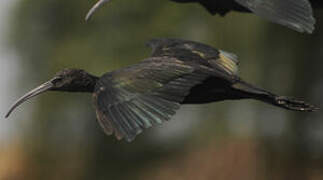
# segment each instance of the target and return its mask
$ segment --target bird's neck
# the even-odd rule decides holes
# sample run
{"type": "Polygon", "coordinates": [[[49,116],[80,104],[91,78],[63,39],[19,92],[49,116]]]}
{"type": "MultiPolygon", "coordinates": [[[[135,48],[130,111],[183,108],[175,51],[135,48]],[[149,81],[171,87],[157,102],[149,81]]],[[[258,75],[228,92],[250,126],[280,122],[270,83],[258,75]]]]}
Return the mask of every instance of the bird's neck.
{"type": "Polygon", "coordinates": [[[90,93],[94,92],[94,89],[96,84],[99,79],[99,77],[89,74],[88,73],[86,78],[84,78],[83,82],[82,82],[80,87],[76,88],[77,90],[75,91],[80,92],[90,92],[90,93]]]}

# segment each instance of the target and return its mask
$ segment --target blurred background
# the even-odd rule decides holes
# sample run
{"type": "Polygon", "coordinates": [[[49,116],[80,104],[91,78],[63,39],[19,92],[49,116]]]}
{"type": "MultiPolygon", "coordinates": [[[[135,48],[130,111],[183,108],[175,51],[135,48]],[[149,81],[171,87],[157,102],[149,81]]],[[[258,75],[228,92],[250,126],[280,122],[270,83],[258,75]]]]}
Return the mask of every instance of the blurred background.
{"type": "Polygon", "coordinates": [[[270,23],[251,14],[230,13],[224,18],[212,16],[200,6],[196,4],[179,4],[164,0],[112,1],[109,5],[99,10],[89,22],[84,23],[84,16],[95,0],[1,0],[0,13],[0,116],[0,180],[7,180],[51,180],[66,179],[70,180],[87,179],[101,180],[106,179],[171,180],[288,180],[323,180],[323,112],[303,113],[289,111],[251,100],[229,101],[203,105],[195,105],[183,106],[171,121],[159,126],[147,130],[131,143],[117,141],[114,137],[105,135],[97,123],[90,94],[64,93],[51,92],[40,96],[23,105],[15,111],[9,119],[3,118],[11,103],[26,92],[52,77],[58,71],[66,67],[81,68],[97,75],[138,62],[150,54],[150,49],[144,46],[147,40],[157,37],[173,37],[199,41],[227,51],[236,53],[240,59],[240,74],[245,80],[282,95],[296,96],[323,108],[323,10],[315,10],[315,16],[317,20],[316,31],[311,35],[297,33],[284,27],[270,23]]]}

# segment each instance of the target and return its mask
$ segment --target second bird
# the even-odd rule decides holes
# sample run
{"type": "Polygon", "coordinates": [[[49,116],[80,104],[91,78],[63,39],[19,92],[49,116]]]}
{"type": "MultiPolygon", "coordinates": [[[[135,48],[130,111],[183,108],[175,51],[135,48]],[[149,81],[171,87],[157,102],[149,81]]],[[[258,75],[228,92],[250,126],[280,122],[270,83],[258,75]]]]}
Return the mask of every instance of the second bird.
{"type": "MultiPolygon", "coordinates": [[[[283,25],[295,30],[299,32],[303,32],[312,33],[314,29],[315,20],[313,16],[312,8],[311,3],[314,8],[323,8],[323,1],[321,0],[260,0],[170,0],[172,1],[182,3],[189,3],[193,2],[198,3],[205,7],[212,15],[219,14],[223,16],[227,14],[228,12],[233,11],[253,13],[257,15],[275,23],[283,25]]],[[[90,10],[86,17],[87,21],[91,16],[99,7],[105,3],[112,1],[110,0],[99,0],[90,10]]]]}
{"type": "Polygon", "coordinates": [[[201,104],[227,100],[252,99],[258,100],[278,107],[296,111],[310,112],[319,109],[300,100],[277,95],[248,83],[238,77],[238,61],[235,55],[224,51],[218,50],[206,45],[197,42],[175,39],[156,39],[150,41],[148,44],[153,50],[152,56],[137,64],[104,74],[100,77],[95,76],[79,69],[66,69],[58,73],[49,81],[32,90],[16,101],[7,114],[6,117],[18,106],[29,99],[42,93],[49,91],[82,92],[92,93],[94,101],[98,121],[106,134],[110,135],[114,133],[118,139],[124,138],[128,141],[132,141],[144,129],[168,120],[173,116],[181,104],[201,104]]]}

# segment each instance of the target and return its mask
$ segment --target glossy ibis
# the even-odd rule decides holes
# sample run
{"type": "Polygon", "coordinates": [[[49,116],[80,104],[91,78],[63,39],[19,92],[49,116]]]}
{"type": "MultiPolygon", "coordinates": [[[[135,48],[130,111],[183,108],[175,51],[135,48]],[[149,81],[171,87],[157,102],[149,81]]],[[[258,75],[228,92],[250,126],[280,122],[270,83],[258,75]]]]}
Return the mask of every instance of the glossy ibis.
{"type": "MultiPolygon", "coordinates": [[[[232,11],[244,12],[253,13],[268,20],[288,27],[299,32],[305,32],[310,33],[314,30],[315,18],[314,20],[312,9],[310,2],[316,5],[313,7],[323,7],[323,3],[322,0],[304,0],[170,0],[172,1],[182,3],[188,3],[192,2],[199,3],[207,9],[212,15],[219,14],[223,16],[229,12],[232,11]]],[[[105,3],[109,2],[111,0],[99,0],[88,12],[85,19],[88,20],[91,16],[99,7],[105,3]]]]}
{"type": "Polygon", "coordinates": [[[238,61],[235,55],[224,51],[215,49],[209,46],[196,42],[177,39],[155,39],[148,42],[148,44],[153,50],[152,56],[137,64],[103,74],[100,78],[79,69],[65,69],[57,73],[52,79],[27,93],[15,102],[6,115],[7,118],[13,110],[22,103],[31,98],[47,91],[86,92],[93,93],[93,97],[98,121],[106,134],[111,135],[113,132],[118,139],[124,138],[128,141],[132,141],[137,134],[141,133],[143,129],[170,119],[181,104],[199,104],[208,103],[226,100],[253,99],[259,100],[272,105],[290,110],[309,112],[318,110],[318,108],[299,100],[283,96],[279,96],[250,84],[244,81],[238,77],[238,61]]]}

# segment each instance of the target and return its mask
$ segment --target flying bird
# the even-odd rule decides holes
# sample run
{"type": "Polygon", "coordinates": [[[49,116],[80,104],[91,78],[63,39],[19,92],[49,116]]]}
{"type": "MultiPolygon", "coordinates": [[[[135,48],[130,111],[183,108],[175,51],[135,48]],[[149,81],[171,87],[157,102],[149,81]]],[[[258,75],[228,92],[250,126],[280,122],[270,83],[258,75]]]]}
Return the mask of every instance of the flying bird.
{"type": "MultiPolygon", "coordinates": [[[[286,26],[290,28],[299,32],[303,32],[312,33],[314,29],[315,19],[314,19],[312,10],[311,3],[313,3],[315,8],[323,8],[323,2],[320,0],[261,0],[170,0],[172,1],[182,3],[188,3],[193,2],[198,3],[205,7],[212,15],[219,14],[222,16],[226,15],[228,12],[233,11],[253,13],[268,20],[281,25],[286,26]]],[[[99,7],[111,0],[99,0],[88,12],[85,19],[88,20],[99,7]]]]}
{"type": "Polygon", "coordinates": [[[98,122],[106,134],[110,135],[114,133],[117,139],[125,139],[130,142],[140,133],[145,129],[168,120],[173,116],[181,104],[202,104],[226,100],[255,99],[282,108],[295,111],[310,112],[318,110],[318,108],[303,101],[292,98],[277,95],[273,93],[257,87],[242,80],[238,75],[238,61],[236,55],[225,51],[215,49],[207,45],[191,41],[176,39],[153,39],[147,43],[153,50],[152,55],[139,63],[121,69],[106,73],[99,77],[90,74],[83,70],[77,69],[65,69],[57,73],[53,78],[27,93],[15,102],[5,116],[7,118],[16,107],[31,98],[47,91],[82,92],[92,93],[98,122]]]}

